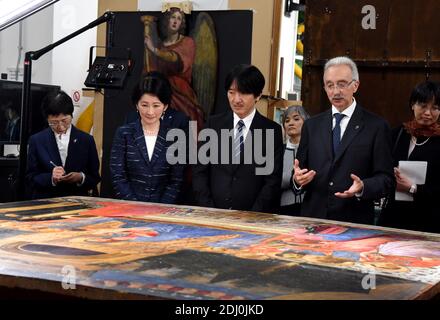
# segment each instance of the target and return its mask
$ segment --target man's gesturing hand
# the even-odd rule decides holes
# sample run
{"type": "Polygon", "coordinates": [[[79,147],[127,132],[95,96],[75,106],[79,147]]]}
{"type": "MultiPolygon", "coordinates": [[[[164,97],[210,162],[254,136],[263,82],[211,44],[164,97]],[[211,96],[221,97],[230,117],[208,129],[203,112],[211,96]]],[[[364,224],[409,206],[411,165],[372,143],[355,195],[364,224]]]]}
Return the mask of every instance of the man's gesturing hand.
{"type": "Polygon", "coordinates": [[[293,178],[295,183],[298,187],[302,187],[306,185],[311,182],[316,174],[315,170],[301,169],[299,166],[299,162],[296,158],[294,161],[294,171],[293,178]]]}
{"type": "Polygon", "coordinates": [[[364,187],[362,180],[357,176],[353,174],[350,175],[350,176],[353,181],[353,183],[348,190],[346,190],[343,192],[336,192],[335,195],[336,197],[343,198],[350,198],[363,191],[363,185],[364,187]]]}

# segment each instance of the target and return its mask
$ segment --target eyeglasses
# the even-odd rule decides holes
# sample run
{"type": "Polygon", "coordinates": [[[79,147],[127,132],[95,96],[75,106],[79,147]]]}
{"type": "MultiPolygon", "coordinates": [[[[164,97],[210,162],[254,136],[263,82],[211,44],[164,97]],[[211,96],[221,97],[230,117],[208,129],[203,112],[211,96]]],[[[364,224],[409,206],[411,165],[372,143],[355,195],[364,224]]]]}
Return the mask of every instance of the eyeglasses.
{"type": "Polygon", "coordinates": [[[349,82],[339,82],[335,84],[331,83],[325,84],[324,87],[327,90],[332,91],[336,88],[340,89],[338,90],[343,90],[349,87],[355,81],[354,79],[349,82]]]}
{"type": "Polygon", "coordinates": [[[48,125],[53,128],[54,127],[56,127],[60,125],[67,126],[69,125],[72,119],[72,117],[68,117],[58,120],[48,120],[48,125]]]}
{"type": "Polygon", "coordinates": [[[438,105],[436,105],[429,103],[421,103],[417,102],[413,105],[413,109],[415,107],[421,109],[424,113],[426,110],[430,110],[432,112],[436,112],[440,111],[440,109],[438,105]]]}

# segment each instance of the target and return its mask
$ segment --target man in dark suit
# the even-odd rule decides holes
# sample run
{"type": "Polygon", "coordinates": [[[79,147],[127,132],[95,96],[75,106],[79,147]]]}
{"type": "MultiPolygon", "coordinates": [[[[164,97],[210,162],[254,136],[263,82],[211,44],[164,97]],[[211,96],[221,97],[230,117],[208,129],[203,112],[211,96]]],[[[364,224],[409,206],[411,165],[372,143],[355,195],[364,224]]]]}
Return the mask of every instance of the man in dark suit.
{"type": "MultiPolygon", "coordinates": [[[[263,75],[255,66],[239,65],[232,69],[226,78],[225,86],[231,110],[223,114],[215,115],[209,118],[202,133],[208,128],[218,138],[219,144],[210,150],[209,159],[215,159],[206,163],[200,159],[203,143],[200,147],[198,163],[193,169],[193,187],[197,205],[209,207],[266,212],[271,212],[279,205],[282,170],[282,158],[283,148],[281,127],[276,123],[264,117],[256,110],[255,105],[261,96],[265,81],[263,75]],[[256,155],[260,150],[266,157],[264,164],[256,155]],[[229,133],[229,138],[225,139],[225,131],[229,133]]],[[[210,143],[217,139],[213,139],[210,143]]]]}
{"type": "Polygon", "coordinates": [[[302,216],[369,224],[374,224],[374,200],[384,197],[394,189],[393,165],[390,147],[390,130],[388,124],[381,118],[362,108],[353,96],[359,86],[359,77],[356,65],[352,60],[346,57],[337,57],[328,61],[324,68],[324,88],[332,105],[331,109],[308,120],[303,125],[300,144],[294,167],[293,181],[295,192],[306,191],[301,211],[302,216]]]}
{"type": "Polygon", "coordinates": [[[48,122],[49,127],[30,137],[29,144],[26,178],[29,184],[32,199],[76,195],[87,195],[90,190],[94,189],[100,180],[99,169],[99,161],[95,143],[92,136],[77,129],[71,124],[74,107],[71,99],[64,91],[50,93],[43,99],[42,106],[43,112],[48,122]]]}

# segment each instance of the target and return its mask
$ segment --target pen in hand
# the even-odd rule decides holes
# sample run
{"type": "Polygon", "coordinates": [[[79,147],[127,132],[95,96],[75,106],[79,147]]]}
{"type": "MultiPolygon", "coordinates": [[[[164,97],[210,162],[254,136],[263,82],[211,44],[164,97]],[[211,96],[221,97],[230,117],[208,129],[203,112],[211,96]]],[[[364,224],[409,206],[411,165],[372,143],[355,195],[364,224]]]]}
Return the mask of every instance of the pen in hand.
{"type": "Polygon", "coordinates": [[[52,172],[52,177],[53,181],[55,184],[63,180],[63,178],[65,175],[66,174],[63,167],[61,166],[57,166],[53,161],[49,161],[49,162],[54,168],[52,172]]]}

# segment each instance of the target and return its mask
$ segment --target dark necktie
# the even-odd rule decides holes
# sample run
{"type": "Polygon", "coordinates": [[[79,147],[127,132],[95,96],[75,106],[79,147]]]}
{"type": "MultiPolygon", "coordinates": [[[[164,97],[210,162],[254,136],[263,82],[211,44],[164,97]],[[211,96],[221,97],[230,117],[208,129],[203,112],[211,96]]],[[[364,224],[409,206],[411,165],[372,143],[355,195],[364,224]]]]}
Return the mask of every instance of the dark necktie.
{"type": "Polygon", "coordinates": [[[236,128],[237,128],[237,132],[236,136],[234,140],[234,156],[238,158],[243,151],[244,149],[244,143],[243,130],[245,125],[242,119],[237,123],[236,128]]]}
{"type": "Polygon", "coordinates": [[[336,152],[339,146],[341,138],[341,130],[340,123],[343,118],[345,115],[341,113],[335,113],[334,116],[336,121],[335,126],[333,130],[333,150],[335,155],[336,153],[336,152]]]}

